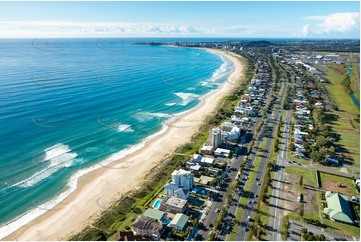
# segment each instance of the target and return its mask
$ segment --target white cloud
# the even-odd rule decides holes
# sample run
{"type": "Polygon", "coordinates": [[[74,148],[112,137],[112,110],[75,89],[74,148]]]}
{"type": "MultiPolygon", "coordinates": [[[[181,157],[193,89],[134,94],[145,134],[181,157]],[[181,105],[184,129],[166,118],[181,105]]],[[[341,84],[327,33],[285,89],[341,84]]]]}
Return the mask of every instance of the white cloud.
{"type": "Polygon", "coordinates": [[[303,36],[308,36],[309,32],[309,28],[310,28],[309,24],[307,24],[303,26],[302,32],[303,36]]]}
{"type": "Polygon", "coordinates": [[[321,16],[310,16],[303,18],[308,20],[319,21],[320,23],[314,25],[310,27],[310,26],[306,27],[306,24],[303,28],[303,30],[307,29],[309,33],[311,30],[313,33],[320,34],[336,32],[345,33],[357,29],[359,29],[359,25],[360,13],[356,12],[345,12],[343,13],[337,13],[321,16]]]}
{"type": "Polygon", "coordinates": [[[0,21],[0,37],[113,37],[117,36],[121,37],[169,35],[179,36],[183,36],[185,35],[190,36],[198,34],[202,32],[193,26],[183,25],[166,24],[146,23],[128,23],[106,22],[73,22],[69,21],[47,22],[40,21],[30,22],[26,22],[20,21],[16,22],[12,21],[0,21]]]}

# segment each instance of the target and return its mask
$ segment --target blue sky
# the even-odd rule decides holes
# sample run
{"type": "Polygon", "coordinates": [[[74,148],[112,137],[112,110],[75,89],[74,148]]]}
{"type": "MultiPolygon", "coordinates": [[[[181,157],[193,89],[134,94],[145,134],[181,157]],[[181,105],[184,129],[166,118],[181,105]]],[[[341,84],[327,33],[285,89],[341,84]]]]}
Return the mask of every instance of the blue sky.
{"type": "Polygon", "coordinates": [[[337,2],[331,1],[311,2],[306,2],[0,2],[0,37],[153,37],[236,37],[245,38],[249,37],[274,38],[360,38],[360,5],[359,1],[347,2],[337,2]]]}

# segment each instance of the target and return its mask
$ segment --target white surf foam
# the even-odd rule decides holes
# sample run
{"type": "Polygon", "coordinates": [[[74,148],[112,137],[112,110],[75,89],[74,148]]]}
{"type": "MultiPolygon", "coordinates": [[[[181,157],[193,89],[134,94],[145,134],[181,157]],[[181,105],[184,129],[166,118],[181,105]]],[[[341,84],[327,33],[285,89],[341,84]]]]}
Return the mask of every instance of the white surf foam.
{"type": "Polygon", "coordinates": [[[165,113],[157,112],[151,113],[153,112],[139,112],[133,115],[133,117],[134,117],[140,121],[144,122],[155,118],[168,118],[172,116],[172,115],[165,113]]]}
{"type": "Polygon", "coordinates": [[[131,127],[131,125],[119,125],[117,129],[119,130],[117,131],[124,132],[134,132],[134,131],[131,127]]]}
{"type": "Polygon", "coordinates": [[[105,166],[130,154],[143,148],[146,142],[151,139],[163,133],[167,130],[167,126],[163,125],[163,129],[154,134],[149,136],[140,143],[129,148],[116,153],[98,163],[98,164],[91,166],[91,167],[80,170],[71,176],[67,184],[68,189],[49,201],[44,203],[39,206],[20,216],[7,224],[3,225],[0,229],[0,240],[11,234],[43,214],[52,209],[63,201],[72,193],[76,190],[79,178],[84,175],[95,170],[105,166]]]}
{"type": "Polygon", "coordinates": [[[178,104],[184,106],[186,105],[195,99],[199,97],[199,95],[192,93],[188,93],[180,92],[178,93],[173,93],[182,99],[182,102],[178,104]]]}
{"type": "Polygon", "coordinates": [[[69,146],[60,143],[44,150],[45,153],[43,162],[48,165],[47,167],[37,172],[30,177],[15,184],[12,186],[25,188],[33,186],[49,177],[53,174],[61,169],[66,167],[70,167],[73,163],[74,158],[77,157],[77,154],[71,150],[69,146]]]}
{"type": "Polygon", "coordinates": [[[173,106],[177,104],[178,103],[166,103],[165,105],[169,106],[173,106]]]}

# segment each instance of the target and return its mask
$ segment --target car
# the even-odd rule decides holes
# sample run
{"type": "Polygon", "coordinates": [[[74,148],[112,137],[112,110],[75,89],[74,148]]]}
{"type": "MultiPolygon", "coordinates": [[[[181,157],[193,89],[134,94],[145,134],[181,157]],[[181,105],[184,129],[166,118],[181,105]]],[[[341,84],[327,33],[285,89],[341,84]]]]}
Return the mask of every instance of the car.
{"type": "Polygon", "coordinates": [[[257,194],[254,194],[254,198],[258,197],[257,196],[257,194]]]}
{"type": "Polygon", "coordinates": [[[215,211],[217,213],[221,212],[220,211],[218,207],[215,211]]]}
{"type": "Polygon", "coordinates": [[[249,215],[247,218],[248,221],[251,221],[251,217],[249,215]]]}

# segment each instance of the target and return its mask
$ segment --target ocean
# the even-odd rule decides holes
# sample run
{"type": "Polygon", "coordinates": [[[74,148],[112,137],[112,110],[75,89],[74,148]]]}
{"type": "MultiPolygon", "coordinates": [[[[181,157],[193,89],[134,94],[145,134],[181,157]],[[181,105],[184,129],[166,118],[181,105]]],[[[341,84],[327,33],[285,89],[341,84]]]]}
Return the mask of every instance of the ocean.
{"type": "Polygon", "coordinates": [[[1,39],[0,47],[0,146],[0,238],[4,237],[40,215],[53,208],[76,189],[77,181],[80,176],[100,167],[106,167],[113,161],[141,148],[141,142],[165,128],[165,121],[196,106],[202,96],[218,88],[233,68],[231,61],[203,49],[183,48],[167,46],[141,46],[132,44],[141,40],[121,39],[1,39]]]}

